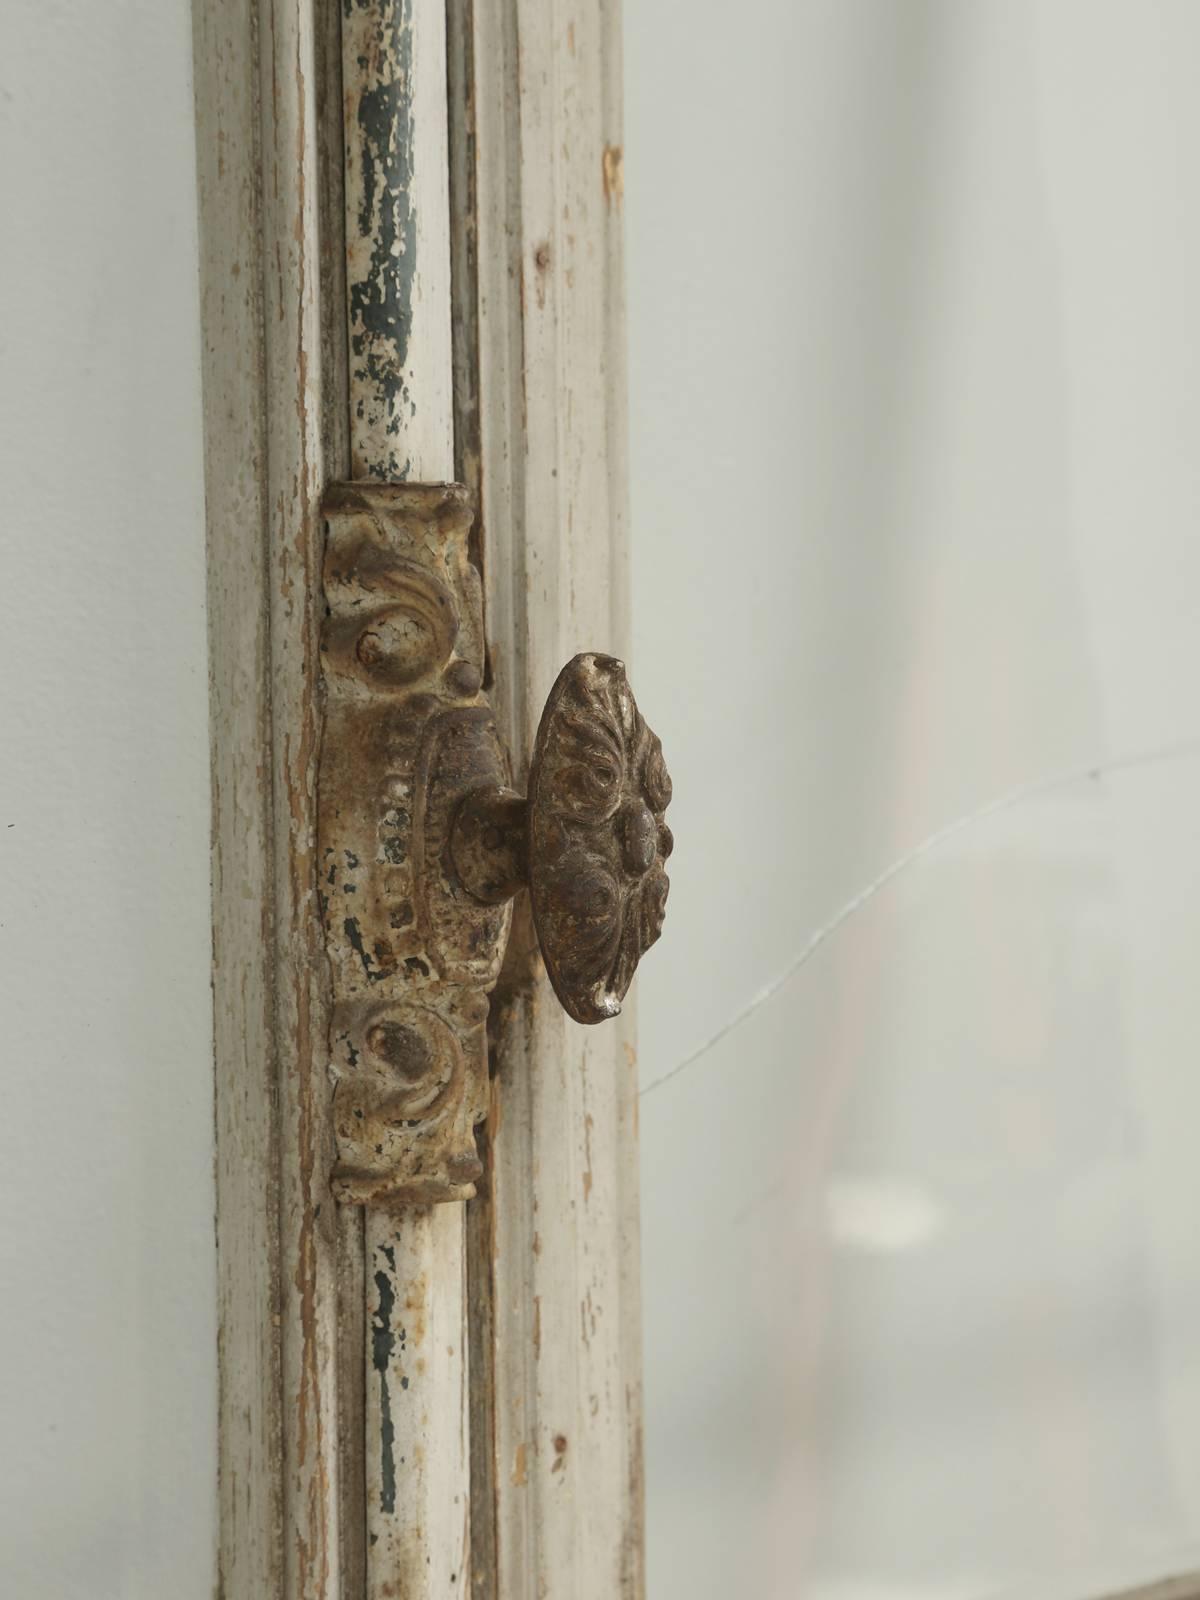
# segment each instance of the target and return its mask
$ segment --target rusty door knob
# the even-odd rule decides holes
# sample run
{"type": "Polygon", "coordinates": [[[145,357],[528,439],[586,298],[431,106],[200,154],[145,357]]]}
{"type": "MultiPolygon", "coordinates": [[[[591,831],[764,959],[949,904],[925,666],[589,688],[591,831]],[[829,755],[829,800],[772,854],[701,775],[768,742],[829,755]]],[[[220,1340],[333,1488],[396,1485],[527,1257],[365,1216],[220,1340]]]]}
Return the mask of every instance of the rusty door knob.
{"type": "Polygon", "coordinates": [[[541,717],[530,769],[528,797],[494,786],[475,789],[460,804],[452,826],[449,853],[462,890],[481,904],[500,904],[526,885],[530,888],[534,923],[550,980],[563,1007],[577,1023],[596,1023],[618,1014],[640,958],[661,933],[669,884],[664,865],[674,841],[663,817],[672,793],[659,739],[648,727],[637,708],[621,660],[588,652],[569,661],[554,684],[541,717]]]}

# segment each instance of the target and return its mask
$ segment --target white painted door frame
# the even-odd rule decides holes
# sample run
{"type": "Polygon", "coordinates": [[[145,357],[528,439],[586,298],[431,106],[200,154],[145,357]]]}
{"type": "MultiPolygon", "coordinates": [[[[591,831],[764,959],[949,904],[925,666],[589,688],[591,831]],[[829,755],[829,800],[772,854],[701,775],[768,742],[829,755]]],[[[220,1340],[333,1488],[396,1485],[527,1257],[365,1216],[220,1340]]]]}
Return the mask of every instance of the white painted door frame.
{"type": "Polygon", "coordinates": [[[460,478],[476,496],[494,705],[519,775],[556,669],[579,648],[624,653],[628,632],[620,127],[620,17],[616,5],[531,0],[195,0],[212,680],[220,1345],[221,1575],[223,1600],[409,1600],[639,1597],[643,1591],[635,1057],[631,1016],[585,1031],[557,1009],[521,913],[493,1008],[493,1110],[479,1140],[486,1170],[477,1199],[382,1219],[332,1201],[327,972],[315,894],[315,798],[320,745],[321,497],[329,482],[352,475],[460,478]],[[347,329],[347,290],[370,275],[377,230],[396,224],[406,339],[371,362],[347,329]],[[396,165],[366,183],[355,154],[361,96],[384,85],[396,165]],[[401,1305],[423,1348],[377,1341],[386,1302],[401,1305]]]}

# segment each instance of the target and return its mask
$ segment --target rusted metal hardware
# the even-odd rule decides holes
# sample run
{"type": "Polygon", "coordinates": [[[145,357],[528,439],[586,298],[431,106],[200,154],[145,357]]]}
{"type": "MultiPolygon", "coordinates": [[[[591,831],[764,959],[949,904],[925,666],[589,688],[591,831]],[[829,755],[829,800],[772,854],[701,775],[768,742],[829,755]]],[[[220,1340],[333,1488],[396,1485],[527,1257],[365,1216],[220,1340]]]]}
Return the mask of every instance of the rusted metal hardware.
{"type": "Polygon", "coordinates": [[[661,934],[669,883],[664,865],[674,843],[664,816],[672,792],[659,740],[639,713],[621,661],[601,654],[581,654],[566,665],[553,686],[541,719],[531,766],[528,800],[505,789],[476,791],[460,808],[450,840],[460,884],[469,895],[485,904],[504,899],[529,884],[535,928],[553,987],[566,1012],[578,1023],[597,1023],[618,1014],[640,958],[661,934]]]}
{"type": "Polygon", "coordinates": [[[331,1041],[337,1159],[332,1186],[341,1201],[384,1207],[470,1198],[481,1170],[472,1133],[488,1105],[486,1021],[510,926],[512,897],[528,884],[536,929],[553,988],[572,1019],[591,1024],[617,1014],[640,957],[661,933],[668,884],[664,864],[673,844],[663,816],[672,791],[659,742],[639,714],[620,661],[604,655],[579,654],[560,673],[540,721],[526,799],[510,787],[509,764],[484,693],[482,591],[467,549],[472,507],[461,486],[358,483],[334,485],[324,501],[328,528],[324,575],[328,613],[322,643],[327,705],[319,788],[320,896],[333,988],[331,1041]]]}
{"type": "Polygon", "coordinates": [[[327,615],[322,644],[327,703],[319,782],[319,885],[333,989],[331,1036],[337,1159],[333,1185],[339,1200],[374,1205],[469,1198],[480,1169],[472,1131],[487,1109],[487,996],[498,975],[510,919],[508,905],[484,905],[461,894],[448,873],[446,848],[454,811],[473,788],[506,783],[508,765],[482,694],[484,647],[480,582],[467,550],[472,511],[465,490],[454,486],[395,486],[358,483],[334,486],[326,496],[327,538],[324,574],[327,615]]]}

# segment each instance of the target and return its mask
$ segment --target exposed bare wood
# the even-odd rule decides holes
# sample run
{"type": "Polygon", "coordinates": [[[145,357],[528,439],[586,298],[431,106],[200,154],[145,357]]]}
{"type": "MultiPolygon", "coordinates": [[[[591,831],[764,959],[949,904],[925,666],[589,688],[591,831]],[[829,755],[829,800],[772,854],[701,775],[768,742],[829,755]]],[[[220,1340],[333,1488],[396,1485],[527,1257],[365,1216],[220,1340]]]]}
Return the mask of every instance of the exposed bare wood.
{"type": "MultiPolygon", "coordinates": [[[[616,6],[563,7],[548,0],[517,0],[503,7],[451,0],[453,163],[456,201],[456,329],[461,474],[479,493],[495,699],[502,730],[515,757],[527,756],[541,707],[561,662],[583,647],[623,654],[628,635],[620,192],[620,19],[616,6]]],[[[474,1450],[476,1518],[471,1570],[476,1600],[535,1600],[548,1593],[589,1600],[641,1596],[643,1589],[635,1062],[630,1011],[609,1027],[581,1030],[554,1003],[527,932],[522,945],[518,933],[493,1016],[498,1097],[487,1136],[493,1165],[488,1191],[471,1204],[471,1297],[479,1320],[473,1347],[472,1426],[491,1446],[474,1450]]]]}
{"type": "Polygon", "coordinates": [[[328,1600],[339,1587],[337,1448],[337,1222],[327,1189],[331,1149],[325,1048],[328,1025],[324,967],[315,896],[315,807],[319,728],[317,699],[321,548],[320,497],[326,475],[322,430],[318,124],[316,104],[317,0],[265,0],[260,21],[267,412],[267,477],[270,524],[271,688],[276,829],[275,874],[276,1039],[280,1070],[280,1204],[285,1592],[289,1600],[328,1600]]]}
{"type": "MultiPolygon", "coordinates": [[[[322,0],[316,11],[316,84],[319,200],[322,276],[320,315],[322,330],[321,383],[324,410],[322,426],[328,475],[341,478],[349,474],[349,382],[346,325],[346,278],[341,6],[336,0],[322,0]]],[[[349,1207],[338,1214],[338,1346],[337,1355],[340,1592],[343,1600],[358,1600],[366,1594],[365,1449],[365,1375],[362,1356],[366,1334],[365,1238],[362,1214],[349,1207]]]]}
{"type": "Polygon", "coordinates": [[[280,1444],[277,1138],[273,1020],[271,784],[264,766],[270,743],[262,299],[259,221],[257,64],[251,45],[256,0],[215,0],[193,10],[200,218],[211,720],[213,729],[213,983],[216,1084],[219,1311],[219,1566],[221,1593],[230,1600],[279,1597],[282,1591],[282,1482],[276,1466],[280,1444]]]}

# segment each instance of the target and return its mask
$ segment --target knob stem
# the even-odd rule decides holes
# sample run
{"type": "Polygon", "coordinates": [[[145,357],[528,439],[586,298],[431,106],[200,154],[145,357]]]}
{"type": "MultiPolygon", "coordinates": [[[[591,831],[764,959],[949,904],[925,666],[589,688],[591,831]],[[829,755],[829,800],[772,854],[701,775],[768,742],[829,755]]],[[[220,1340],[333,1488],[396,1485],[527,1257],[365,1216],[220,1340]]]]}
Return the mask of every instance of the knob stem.
{"type": "Polygon", "coordinates": [[[450,856],[463,889],[470,897],[484,905],[498,905],[511,898],[529,882],[527,797],[507,788],[490,786],[472,790],[460,804],[451,829],[450,856]]]}

